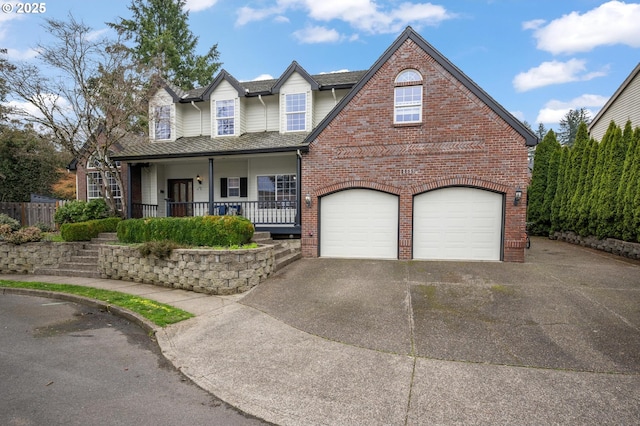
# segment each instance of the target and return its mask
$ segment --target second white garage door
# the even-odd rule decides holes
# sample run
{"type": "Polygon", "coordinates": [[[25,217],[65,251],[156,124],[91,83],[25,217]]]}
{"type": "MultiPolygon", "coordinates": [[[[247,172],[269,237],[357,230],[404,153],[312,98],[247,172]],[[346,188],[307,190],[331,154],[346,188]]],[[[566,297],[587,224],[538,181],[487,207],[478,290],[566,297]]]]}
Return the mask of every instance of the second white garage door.
{"type": "Polygon", "coordinates": [[[398,259],[398,217],[399,211],[398,196],[377,191],[365,189],[351,189],[331,194],[321,198],[320,211],[320,255],[326,257],[363,258],[398,259]]]}
{"type": "Polygon", "coordinates": [[[450,187],[424,193],[414,197],[413,259],[500,260],[501,256],[503,195],[475,188],[459,187],[450,187]]]}

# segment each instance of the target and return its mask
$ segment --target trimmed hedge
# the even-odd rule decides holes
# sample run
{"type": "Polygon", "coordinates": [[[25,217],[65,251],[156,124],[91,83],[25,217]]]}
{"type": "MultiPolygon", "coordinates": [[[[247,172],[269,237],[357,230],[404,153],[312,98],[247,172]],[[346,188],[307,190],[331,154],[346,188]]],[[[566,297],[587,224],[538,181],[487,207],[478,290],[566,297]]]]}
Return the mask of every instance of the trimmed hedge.
{"type": "Polygon", "coordinates": [[[61,225],[60,230],[61,236],[63,240],[68,242],[75,241],[89,241],[93,238],[97,237],[101,232],[116,232],[118,224],[123,220],[117,217],[111,217],[111,218],[92,220],[84,222],[74,223],[68,223],[61,225]]]}
{"type": "Polygon", "coordinates": [[[251,239],[254,231],[253,224],[247,219],[241,216],[200,216],[196,217],[177,217],[134,219],[122,220],[117,226],[118,240],[125,243],[142,243],[150,241],[158,241],[169,240],[181,244],[192,246],[226,246],[247,244],[251,239]]]}

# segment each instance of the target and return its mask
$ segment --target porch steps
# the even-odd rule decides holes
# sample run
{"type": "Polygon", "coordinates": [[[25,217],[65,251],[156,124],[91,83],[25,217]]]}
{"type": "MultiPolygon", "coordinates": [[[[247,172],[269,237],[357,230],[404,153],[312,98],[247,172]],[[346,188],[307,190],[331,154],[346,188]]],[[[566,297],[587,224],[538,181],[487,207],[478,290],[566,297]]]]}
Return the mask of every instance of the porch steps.
{"type": "Polygon", "coordinates": [[[286,266],[301,258],[300,240],[294,239],[272,240],[270,232],[255,232],[252,241],[261,244],[270,244],[275,246],[275,254],[276,270],[277,270],[286,266]]]}
{"type": "Polygon", "coordinates": [[[34,271],[37,274],[59,276],[84,277],[91,278],[101,278],[98,269],[98,249],[97,245],[117,241],[117,237],[115,233],[101,233],[98,237],[93,239],[89,242],[84,243],[80,243],[74,254],[68,262],[62,262],[55,268],[39,268],[34,271]]]}

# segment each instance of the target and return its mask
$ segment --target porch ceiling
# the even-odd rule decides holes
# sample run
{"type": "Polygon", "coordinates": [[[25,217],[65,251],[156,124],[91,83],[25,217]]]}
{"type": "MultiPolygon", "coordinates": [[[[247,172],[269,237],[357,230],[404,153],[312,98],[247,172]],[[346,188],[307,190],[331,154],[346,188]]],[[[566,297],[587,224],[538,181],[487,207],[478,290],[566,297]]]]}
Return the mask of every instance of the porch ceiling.
{"type": "Polygon", "coordinates": [[[213,138],[209,136],[183,137],[171,142],[147,142],[128,145],[120,152],[112,156],[112,159],[122,161],[136,161],[152,159],[195,157],[226,155],[234,155],[246,153],[260,153],[292,151],[296,149],[307,149],[308,145],[304,143],[307,133],[292,133],[282,134],[278,132],[262,132],[258,133],[247,133],[238,137],[223,137],[213,138]]]}

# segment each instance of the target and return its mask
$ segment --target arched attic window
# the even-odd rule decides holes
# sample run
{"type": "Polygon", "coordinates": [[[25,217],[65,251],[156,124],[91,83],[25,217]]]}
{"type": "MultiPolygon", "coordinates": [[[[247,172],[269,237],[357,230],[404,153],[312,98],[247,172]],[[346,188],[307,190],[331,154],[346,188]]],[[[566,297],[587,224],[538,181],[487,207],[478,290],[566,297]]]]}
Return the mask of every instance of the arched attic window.
{"type": "Polygon", "coordinates": [[[423,82],[422,76],[418,71],[411,69],[407,69],[398,74],[395,80],[394,101],[394,124],[406,124],[421,123],[422,119],[422,104],[423,82]]]}

